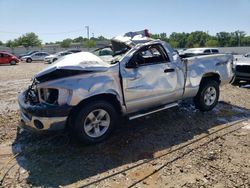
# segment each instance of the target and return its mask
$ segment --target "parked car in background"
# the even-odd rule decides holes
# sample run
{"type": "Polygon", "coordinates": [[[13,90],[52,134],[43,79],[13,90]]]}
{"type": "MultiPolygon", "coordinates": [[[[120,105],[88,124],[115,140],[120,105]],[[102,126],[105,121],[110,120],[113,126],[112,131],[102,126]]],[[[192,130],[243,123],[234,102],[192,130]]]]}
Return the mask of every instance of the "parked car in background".
{"type": "Polygon", "coordinates": [[[52,63],[59,59],[60,58],[66,55],[72,54],[72,52],[65,51],[61,51],[63,52],[60,52],[53,54],[50,55],[45,57],[44,60],[44,61],[48,63],[52,63]]]}
{"type": "Polygon", "coordinates": [[[34,53],[39,52],[37,51],[30,51],[27,53],[21,54],[17,57],[20,59],[24,56],[29,56],[33,54],[34,53]]]}
{"type": "Polygon", "coordinates": [[[247,57],[250,57],[250,53],[248,53],[243,56],[247,57]]]}
{"type": "Polygon", "coordinates": [[[6,64],[15,65],[19,63],[20,61],[17,57],[12,54],[11,54],[7,52],[0,51],[0,64],[6,64]]]}
{"type": "Polygon", "coordinates": [[[31,63],[33,61],[43,61],[45,57],[50,55],[49,53],[45,52],[36,52],[32,54],[27,56],[23,56],[21,59],[21,61],[26,61],[27,63],[31,63]]]}
{"type": "Polygon", "coordinates": [[[233,80],[232,84],[234,85],[238,85],[242,82],[250,82],[250,56],[246,56],[246,54],[244,55],[238,55],[234,56],[234,62],[233,69],[235,74],[233,80]]]}
{"type": "Polygon", "coordinates": [[[78,49],[71,49],[67,50],[67,52],[78,53],[78,52],[82,52],[82,50],[78,49]]]}
{"type": "Polygon", "coordinates": [[[219,52],[220,51],[216,48],[190,48],[183,51],[183,52],[179,54],[180,56],[180,57],[184,58],[198,56],[205,55],[218,54],[219,52]]]}

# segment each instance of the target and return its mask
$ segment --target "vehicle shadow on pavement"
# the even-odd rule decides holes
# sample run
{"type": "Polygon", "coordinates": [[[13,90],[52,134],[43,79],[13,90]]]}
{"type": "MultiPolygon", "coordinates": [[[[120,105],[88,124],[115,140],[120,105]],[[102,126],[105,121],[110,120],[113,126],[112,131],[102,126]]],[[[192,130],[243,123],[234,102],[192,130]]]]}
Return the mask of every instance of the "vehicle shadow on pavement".
{"type": "Polygon", "coordinates": [[[98,181],[101,173],[105,173],[105,176],[112,176],[117,168],[125,170],[128,167],[121,167],[128,164],[135,163],[142,160],[155,158],[156,154],[162,151],[169,151],[171,147],[176,146],[194,138],[194,136],[207,133],[210,128],[223,124],[250,117],[250,111],[246,109],[229,104],[230,103],[220,102],[215,109],[209,112],[203,113],[195,109],[190,101],[184,101],[179,108],[174,108],[142,118],[124,123],[124,125],[119,127],[109,139],[102,143],[90,146],[84,146],[79,144],[69,137],[66,133],[46,134],[34,134],[24,131],[17,133],[16,139],[12,146],[14,151],[17,146],[21,147],[21,152],[17,159],[18,164],[28,172],[27,183],[33,186],[50,187],[55,187],[69,185],[81,180],[86,180],[86,184],[90,185],[92,181],[98,181]],[[85,179],[96,176],[89,181],[85,179]]]}

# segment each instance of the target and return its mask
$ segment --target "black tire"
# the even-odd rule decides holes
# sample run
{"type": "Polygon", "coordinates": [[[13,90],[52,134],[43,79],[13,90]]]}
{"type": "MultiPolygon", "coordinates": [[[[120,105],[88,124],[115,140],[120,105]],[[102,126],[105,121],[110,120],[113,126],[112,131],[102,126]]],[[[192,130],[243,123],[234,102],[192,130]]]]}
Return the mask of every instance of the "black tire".
{"type": "Polygon", "coordinates": [[[203,80],[201,83],[199,90],[197,94],[194,98],[194,101],[195,107],[201,111],[209,111],[211,110],[217,105],[219,97],[220,92],[219,89],[219,84],[217,81],[211,80],[203,80]],[[215,94],[213,95],[209,93],[210,91],[211,90],[211,93],[215,92],[215,94]],[[211,97],[211,98],[207,96],[210,95],[211,97]],[[214,89],[211,89],[212,87],[214,89]],[[207,104],[210,103],[212,104],[207,104]],[[207,99],[208,98],[210,99],[207,99]]]}
{"type": "Polygon", "coordinates": [[[55,58],[51,61],[54,62],[58,59],[56,58],[55,58]]]}
{"type": "Polygon", "coordinates": [[[10,65],[16,65],[18,63],[14,60],[11,60],[10,63],[10,65]]]}
{"type": "Polygon", "coordinates": [[[233,86],[239,86],[240,84],[240,80],[238,79],[234,76],[232,83],[233,86]]]}
{"type": "MultiPolygon", "coordinates": [[[[93,101],[83,105],[79,112],[76,115],[72,123],[73,123],[69,128],[74,137],[76,137],[78,141],[82,143],[89,144],[94,144],[102,141],[109,137],[116,125],[118,116],[115,109],[113,105],[105,101],[93,101]],[[95,112],[97,110],[103,110],[108,113],[108,114],[110,118],[110,122],[108,127],[105,132],[101,135],[97,137],[90,136],[92,130],[94,135],[96,131],[95,128],[97,128],[92,126],[94,125],[90,125],[93,127],[88,133],[85,129],[85,123],[90,120],[88,118],[91,113],[98,113],[98,112],[99,111],[95,112]]],[[[105,129],[105,127],[101,127],[104,129],[102,129],[98,126],[99,131],[101,131],[105,129]]],[[[97,118],[98,114],[96,114],[95,118],[96,116],[97,118]]],[[[90,124],[92,123],[87,123],[90,124]]]]}
{"type": "Polygon", "coordinates": [[[32,59],[31,58],[27,58],[26,61],[27,63],[31,63],[32,61],[32,59]]]}

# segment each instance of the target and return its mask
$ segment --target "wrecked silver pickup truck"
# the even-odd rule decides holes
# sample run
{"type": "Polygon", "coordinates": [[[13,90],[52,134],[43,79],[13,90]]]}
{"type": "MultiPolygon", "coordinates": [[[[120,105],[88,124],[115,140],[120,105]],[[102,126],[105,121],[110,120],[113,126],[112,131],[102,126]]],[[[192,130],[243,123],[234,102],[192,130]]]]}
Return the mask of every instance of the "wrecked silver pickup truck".
{"type": "Polygon", "coordinates": [[[127,116],[130,120],[137,118],[162,110],[172,107],[177,106],[179,101],[183,99],[193,97],[196,108],[202,111],[208,111],[214,108],[218,101],[219,95],[219,86],[226,83],[229,83],[233,76],[232,69],[233,56],[220,54],[193,57],[181,60],[171,47],[165,42],[149,38],[146,31],[140,32],[130,32],[112,39],[112,44],[113,56],[104,60],[89,52],[82,52],[66,56],[56,62],[39,73],[34,77],[32,85],[25,91],[19,94],[18,98],[21,114],[21,118],[22,126],[38,130],[56,130],[66,128],[71,131],[76,138],[85,143],[96,143],[101,141],[108,137],[112,131],[117,126],[120,116],[127,116]]]}

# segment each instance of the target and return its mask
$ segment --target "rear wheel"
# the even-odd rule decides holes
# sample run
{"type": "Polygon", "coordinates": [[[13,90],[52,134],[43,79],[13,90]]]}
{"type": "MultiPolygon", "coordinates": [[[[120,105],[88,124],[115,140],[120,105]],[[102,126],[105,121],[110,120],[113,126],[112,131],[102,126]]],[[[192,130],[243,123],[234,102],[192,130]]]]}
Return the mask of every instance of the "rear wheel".
{"type": "Polygon", "coordinates": [[[83,107],[76,116],[76,117],[73,123],[72,132],[75,137],[81,142],[89,144],[92,144],[100,142],[107,138],[110,135],[114,128],[116,124],[117,118],[117,114],[114,107],[109,103],[105,101],[94,101],[87,104],[86,103],[83,107]]]}
{"type": "Polygon", "coordinates": [[[33,62],[32,61],[32,59],[31,58],[27,58],[26,62],[29,63],[33,62]]]}
{"type": "Polygon", "coordinates": [[[194,98],[195,107],[200,110],[203,111],[209,111],[211,110],[217,105],[219,97],[219,83],[213,80],[203,80],[201,84],[199,90],[197,94],[194,98]]]}
{"type": "Polygon", "coordinates": [[[10,63],[10,65],[16,65],[16,61],[15,60],[11,60],[10,63]]]}

